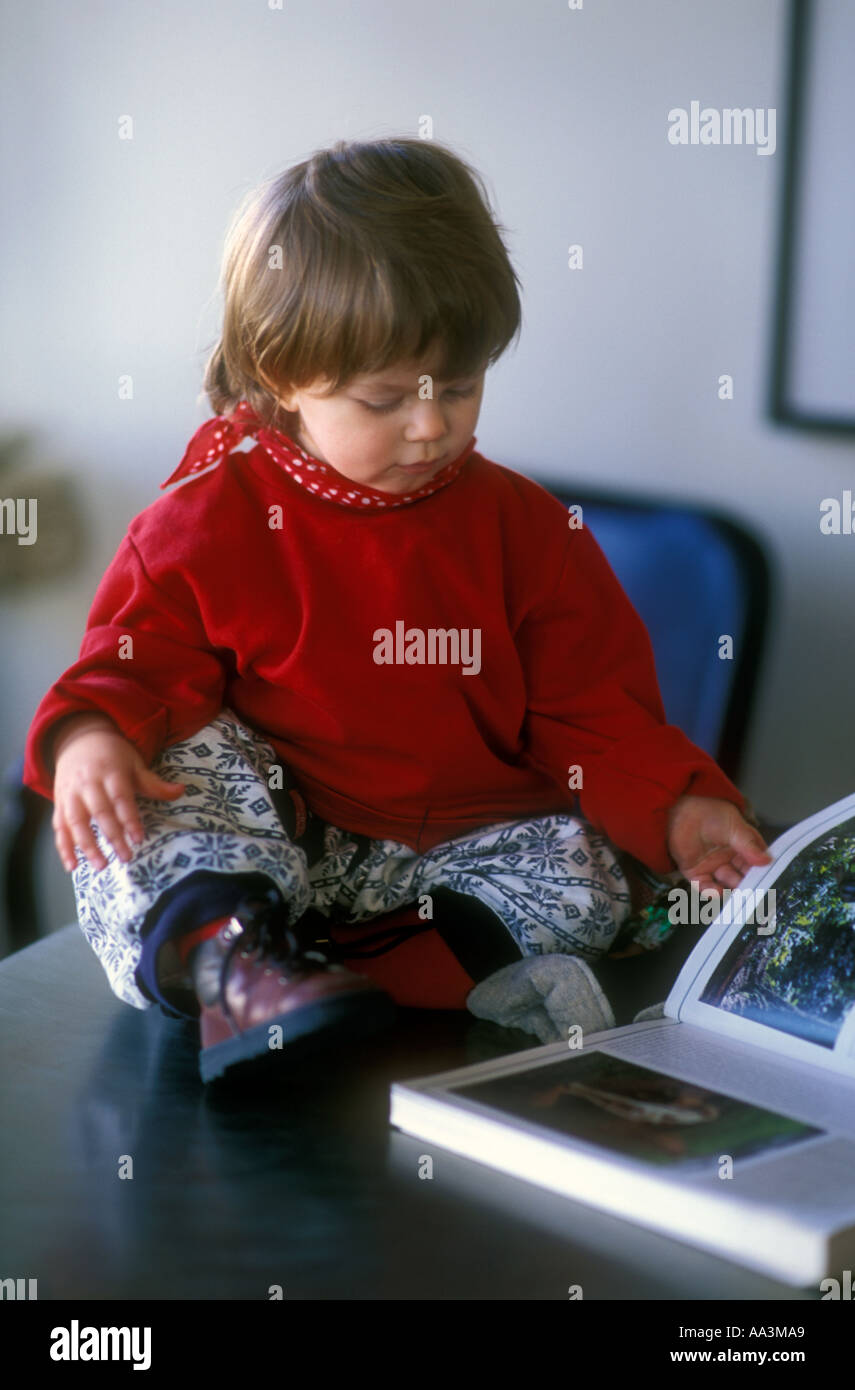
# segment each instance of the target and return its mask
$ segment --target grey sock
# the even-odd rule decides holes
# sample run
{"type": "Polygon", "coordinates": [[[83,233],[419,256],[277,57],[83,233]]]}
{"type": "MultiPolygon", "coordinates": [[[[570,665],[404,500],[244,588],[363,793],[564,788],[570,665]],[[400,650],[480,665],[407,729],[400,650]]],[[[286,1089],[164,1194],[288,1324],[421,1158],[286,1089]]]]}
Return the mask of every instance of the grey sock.
{"type": "Polygon", "coordinates": [[[504,967],[477,985],[466,997],[467,1009],[477,1017],[535,1034],[543,1044],[568,1039],[570,1027],[578,1024],[586,1034],[614,1028],[615,1018],[611,1007],[589,965],[580,958],[564,954],[547,954],[527,957],[504,967]]]}

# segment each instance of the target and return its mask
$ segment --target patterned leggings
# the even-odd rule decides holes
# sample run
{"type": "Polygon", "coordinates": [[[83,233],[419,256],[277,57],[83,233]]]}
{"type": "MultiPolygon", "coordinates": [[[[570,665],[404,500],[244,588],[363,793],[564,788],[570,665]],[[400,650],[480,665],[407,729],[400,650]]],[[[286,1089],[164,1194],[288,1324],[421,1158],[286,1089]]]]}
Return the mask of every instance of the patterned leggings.
{"type": "Polygon", "coordinates": [[[416,902],[440,887],[468,895],[490,909],[505,927],[522,956],[550,953],[572,953],[592,962],[609,952],[631,912],[631,895],[619,852],[587,823],[566,813],[499,822],[462,834],[422,854],[395,840],[377,840],[336,827],[311,813],[299,833],[285,768],[285,789],[270,789],[270,770],[283,768],[275,749],[227,709],[190,738],[166,747],[152,765],[164,780],[185,783],[184,795],[172,802],[137,798],[145,837],[126,864],[93,822],[93,832],[108,864],[96,873],[80,851],[73,881],[80,926],[106,971],[111,988],[120,999],[142,1010],[151,1007],[155,997],[142,989],[138,969],[161,904],[192,876],[216,883],[231,876],[261,875],[279,888],[293,924],[311,907],[331,921],[360,923],[416,902]]]}

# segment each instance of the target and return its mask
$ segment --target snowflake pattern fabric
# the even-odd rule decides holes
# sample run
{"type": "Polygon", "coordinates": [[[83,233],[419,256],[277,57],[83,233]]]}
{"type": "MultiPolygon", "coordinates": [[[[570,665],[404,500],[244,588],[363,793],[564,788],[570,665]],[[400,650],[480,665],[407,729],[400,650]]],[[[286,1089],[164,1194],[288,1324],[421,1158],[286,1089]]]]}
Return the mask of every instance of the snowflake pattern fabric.
{"type": "Polygon", "coordinates": [[[144,926],[161,895],[195,871],[266,874],[279,889],[295,922],[311,907],[338,922],[361,923],[406,906],[441,886],[475,897],[499,916],[524,956],[567,952],[593,962],[608,951],[631,912],[629,884],[615,847],[581,818],[560,814],[489,824],[422,852],[390,839],[374,840],[308,816],[321,852],[307,857],[305,833],[296,840],[289,835],[269,787],[282,763],[272,746],[228,709],[195,734],[164,749],[151,767],[164,780],[186,784],[182,796],[170,802],[138,797],[145,840],[124,863],[94,821],[92,830],[108,865],[96,873],[80,851],[73,881],[80,926],[106,972],[111,987],[120,999],[140,1009],[152,1007],[134,976],[142,953],[144,926]]]}

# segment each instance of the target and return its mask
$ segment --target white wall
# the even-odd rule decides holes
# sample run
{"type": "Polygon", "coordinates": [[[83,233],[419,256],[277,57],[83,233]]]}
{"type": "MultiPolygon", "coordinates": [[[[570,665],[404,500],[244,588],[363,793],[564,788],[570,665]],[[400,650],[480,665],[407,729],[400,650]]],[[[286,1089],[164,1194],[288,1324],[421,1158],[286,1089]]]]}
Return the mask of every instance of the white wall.
{"type": "MultiPolygon", "coordinates": [[[[482,452],[523,472],[724,505],[759,529],[779,562],[783,588],[743,788],[768,818],[792,820],[853,789],[846,739],[853,665],[849,596],[855,538],[819,536],[818,500],[852,484],[853,443],[776,428],[764,416],[785,111],[787,0],[720,0],[715,6],[676,0],[585,0],[580,12],[557,0],[324,0],[191,3],[187,0],[29,5],[20,0],[7,14],[2,77],[5,279],[2,428],[37,430],[41,457],[78,478],[93,534],[84,566],[75,577],[0,602],[2,637],[0,763],[19,755],[34,708],[48,686],[76,656],[91,596],[131,517],[154,499],[194,429],[211,412],[197,399],[203,355],[217,325],[216,275],[227,218],[245,188],[337,138],[416,133],[420,116],[486,175],[525,287],[522,345],[491,371],[477,434],[482,452]],[[766,158],[748,146],[674,147],[667,140],[667,112],[695,100],[711,105],[778,109],[778,152],[766,158]],[[568,243],[584,244],[584,272],[567,270],[568,243]],[[736,379],[732,403],[716,398],[720,373],[736,379]],[[117,377],[134,378],[135,401],[117,400],[117,377]],[[117,139],[118,118],[133,115],[134,141],[117,139]]],[[[43,860],[58,921],[73,917],[70,884],[50,850],[43,860]]]]}

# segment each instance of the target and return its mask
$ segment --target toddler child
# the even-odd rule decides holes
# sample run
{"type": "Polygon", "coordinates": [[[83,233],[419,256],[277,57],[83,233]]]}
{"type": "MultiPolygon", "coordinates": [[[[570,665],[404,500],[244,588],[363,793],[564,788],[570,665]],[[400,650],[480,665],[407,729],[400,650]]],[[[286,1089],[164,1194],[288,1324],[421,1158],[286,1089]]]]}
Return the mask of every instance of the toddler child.
{"type": "Polygon", "coordinates": [[[516,1022],[546,1040],[572,1022],[606,1027],[614,1020],[589,965],[611,950],[646,943],[632,908],[674,871],[706,887],[737,886],[748,867],[770,859],[741,794],[711,759],[665,720],[648,634],[592,536],[539,484],[475,451],[485,371],[520,331],[519,286],[478,174],[443,145],[404,138],[334,144],[250,194],[228,234],[223,267],[224,325],[204,381],[215,416],[198,429],[163,495],[132,521],[95,594],[79,656],[40,702],[27,739],[24,782],[53,801],[56,848],[73,879],[80,923],[121,1000],[200,1020],[202,1078],[381,1024],[398,1003],[448,1004],[441,973],[475,997],[482,982],[502,982],[500,1022],[516,1022]],[[395,912],[381,932],[361,925],[395,912]]]}

